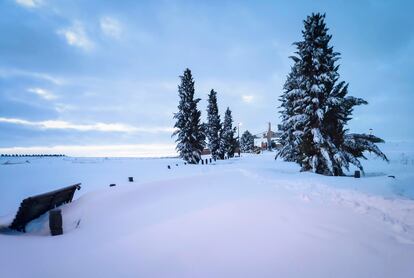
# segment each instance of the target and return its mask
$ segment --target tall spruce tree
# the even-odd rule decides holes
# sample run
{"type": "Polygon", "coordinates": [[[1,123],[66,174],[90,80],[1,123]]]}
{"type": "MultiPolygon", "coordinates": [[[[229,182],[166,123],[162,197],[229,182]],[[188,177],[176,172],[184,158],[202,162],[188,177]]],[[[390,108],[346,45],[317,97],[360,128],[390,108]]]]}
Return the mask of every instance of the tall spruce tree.
{"type": "Polygon", "coordinates": [[[375,144],[384,141],[372,135],[360,134],[347,134],[346,124],[351,118],[353,107],[368,103],[362,99],[348,96],[348,85],[343,82],[338,82],[339,77],[337,61],[340,54],[333,51],[333,47],[329,45],[331,38],[325,23],[325,15],[317,13],[310,16],[304,21],[303,41],[293,43],[297,47],[296,56],[292,57],[294,64],[285,84],[283,93],[281,97],[282,141],[283,146],[277,155],[287,160],[296,162],[301,165],[302,171],[311,171],[326,175],[343,175],[343,168],[349,169],[349,165],[353,164],[363,171],[363,168],[358,158],[364,158],[363,151],[370,151],[387,161],[386,157],[375,144]]]}
{"type": "Polygon", "coordinates": [[[235,151],[237,147],[237,140],[234,136],[236,131],[236,128],[232,126],[233,122],[231,111],[228,107],[226,108],[222,131],[220,135],[220,158],[224,158],[226,156],[229,158],[234,156],[235,151]]]}
{"type": "Polygon", "coordinates": [[[246,153],[247,152],[252,152],[254,148],[254,137],[247,129],[242,135],[241,137],[240,144],[241,151],[246,153]]]}
{"type": "Polygon", "coordinates": [[[280,138],[280,142],[282,146],[275,158],[279,156],[283,157],[287,161],[296,162],[300,164],[302,160],[301,157],[299,146],[302,133],[301,129],[303,128],[297,120],[297,116],[295,112],[295,105],[301,101],[301,92],[299,89],[299,78],[298,74],[299,62],[298,58],[293,56],[294,64],[291,68],[291,71],[288,76],[283,88],[284,90],[279,100],[281,104],[279,108],[281,108],[280,112],[282,121],[281,120],[280,130],[282,133],[280,138]]]}
{"type": "Polygon", "coordinates": [[[217,93],[212,89],[208,96],[207,117],[206,136],[208,140],[208,145],[211,152],[212,158],[216,159],[220,159],[220,135],[222,127],[218,110],[217,99],[217,93]]]}
{"type": "Polygon", "coordinates": [[[172,136],[178,135],[176,140],[177,144],[176,148],[180,157],[189,163],[193,164],[197,164],[201,158],[201,154],[205,144],[205,137],[200,119],[201,113],[197,108],[197,103],[201,100],[194,97],[195,90],[194,89],[194,82],[192,76],[191,71],[187,68],[181,77],[181,83],[178,87],[178,91],[180,99],[178,107],[178,112],[174,114],[174,119],[177,120],[174,126],[176,129],[172,136]]]}

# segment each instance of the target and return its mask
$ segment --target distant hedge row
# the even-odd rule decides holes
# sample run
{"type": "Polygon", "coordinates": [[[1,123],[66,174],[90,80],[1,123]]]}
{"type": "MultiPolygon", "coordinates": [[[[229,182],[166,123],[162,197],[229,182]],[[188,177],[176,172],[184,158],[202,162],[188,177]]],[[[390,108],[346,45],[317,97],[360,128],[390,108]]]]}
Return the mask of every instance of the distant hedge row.
{"type": "Polygon", "coordinates": [[[67,155],[62,154],[1,154],[0,156],[3,157],[63,157],[67,155]]]}

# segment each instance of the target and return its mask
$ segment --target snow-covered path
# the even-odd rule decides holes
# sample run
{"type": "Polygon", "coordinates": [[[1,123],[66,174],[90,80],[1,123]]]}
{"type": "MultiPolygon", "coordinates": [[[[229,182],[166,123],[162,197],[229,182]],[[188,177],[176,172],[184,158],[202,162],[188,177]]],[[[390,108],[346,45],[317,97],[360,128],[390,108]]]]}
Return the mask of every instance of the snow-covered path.
{"type": "MultiPolygon", "coordinates": [[[[15,165],[0,165],[0,176],[15,186],[0,189],[1,198],[0,213],[14,214],[13,209],[22,197],[46,191],[60,185],[82,182],[81,197],[63,208],[65,235],[57,237],[48,237],[47,216],[30,225],[28,234],[0,235],[0,277],[414,277],[414,201],[398,195],[391,183],[401,186],[385,174],[372,174],[360,179],[345,177],[324,177],[307,173],[299,173],[296,165],[274,161],[272,153],[218,162],[214,165],[184,165],[177,159],[46,159],[15,165]],[[127,176],[135,176],[136,183],[127,183],[127,176]],[[117,183],[116,187],[108,187],[108,183],[117,183]],[[173,165],[169,171],[166,165],[173,165]]],[[[412,181],[410,173],[403,169],[401,181],[412,181]]],[[[386,166],[389,171],[398,171],[390,166],[386,166]]]]}

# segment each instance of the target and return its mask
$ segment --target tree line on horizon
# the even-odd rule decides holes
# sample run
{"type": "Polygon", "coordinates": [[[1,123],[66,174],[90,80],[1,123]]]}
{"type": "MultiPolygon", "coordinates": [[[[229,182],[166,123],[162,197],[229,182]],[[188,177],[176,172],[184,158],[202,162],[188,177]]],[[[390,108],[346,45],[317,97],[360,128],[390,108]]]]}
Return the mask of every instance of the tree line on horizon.
{"type": "Polygon", "coordinates": [[[67,156],[64,154],[1,154],[0,157],[62,157],[67,156]]]}

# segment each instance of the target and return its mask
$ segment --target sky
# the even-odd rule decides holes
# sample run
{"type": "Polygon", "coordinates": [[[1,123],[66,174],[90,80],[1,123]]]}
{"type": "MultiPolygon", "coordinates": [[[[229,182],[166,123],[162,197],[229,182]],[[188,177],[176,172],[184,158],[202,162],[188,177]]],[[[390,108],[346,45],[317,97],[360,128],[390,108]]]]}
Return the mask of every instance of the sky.
{"type": "Polygon", "coordinates": [[[39,0],[1,0],[0,6],[0,153],[22,153],[55,152],[83,156],[144,156],[170,154],[174,152],[174,140],[171,136],[174,124],[173,115],[177,110],[179,77],[187,67],[191,69],[195,80],[196,96],[201,98],[199,106],[205,119],[207,94],[213,88],[217,91],[220,111],[222,115],[227,107],[231,108],[236,126],[240,122],[240,133],[247,129],[255,134],[266,130],[268,121],[275,127],[279,122],[278,100],[292,63],[289,57],[296,51],[292,43],[300,40],[304,19],[313,12],[326,13],[326,21],[335,51],[341,52],[340,68],[341,80],[349,82],[349,95],[366,99],[369,104],[355,109],[349,128],[351,132],[368,133],[371,128],[374,134],[388,141],[414,141],[414,77],[414,24],[412,20],[414,2],[373,0],[347,1],[130,1],[76,0],[65,1],[39,0]]]}

